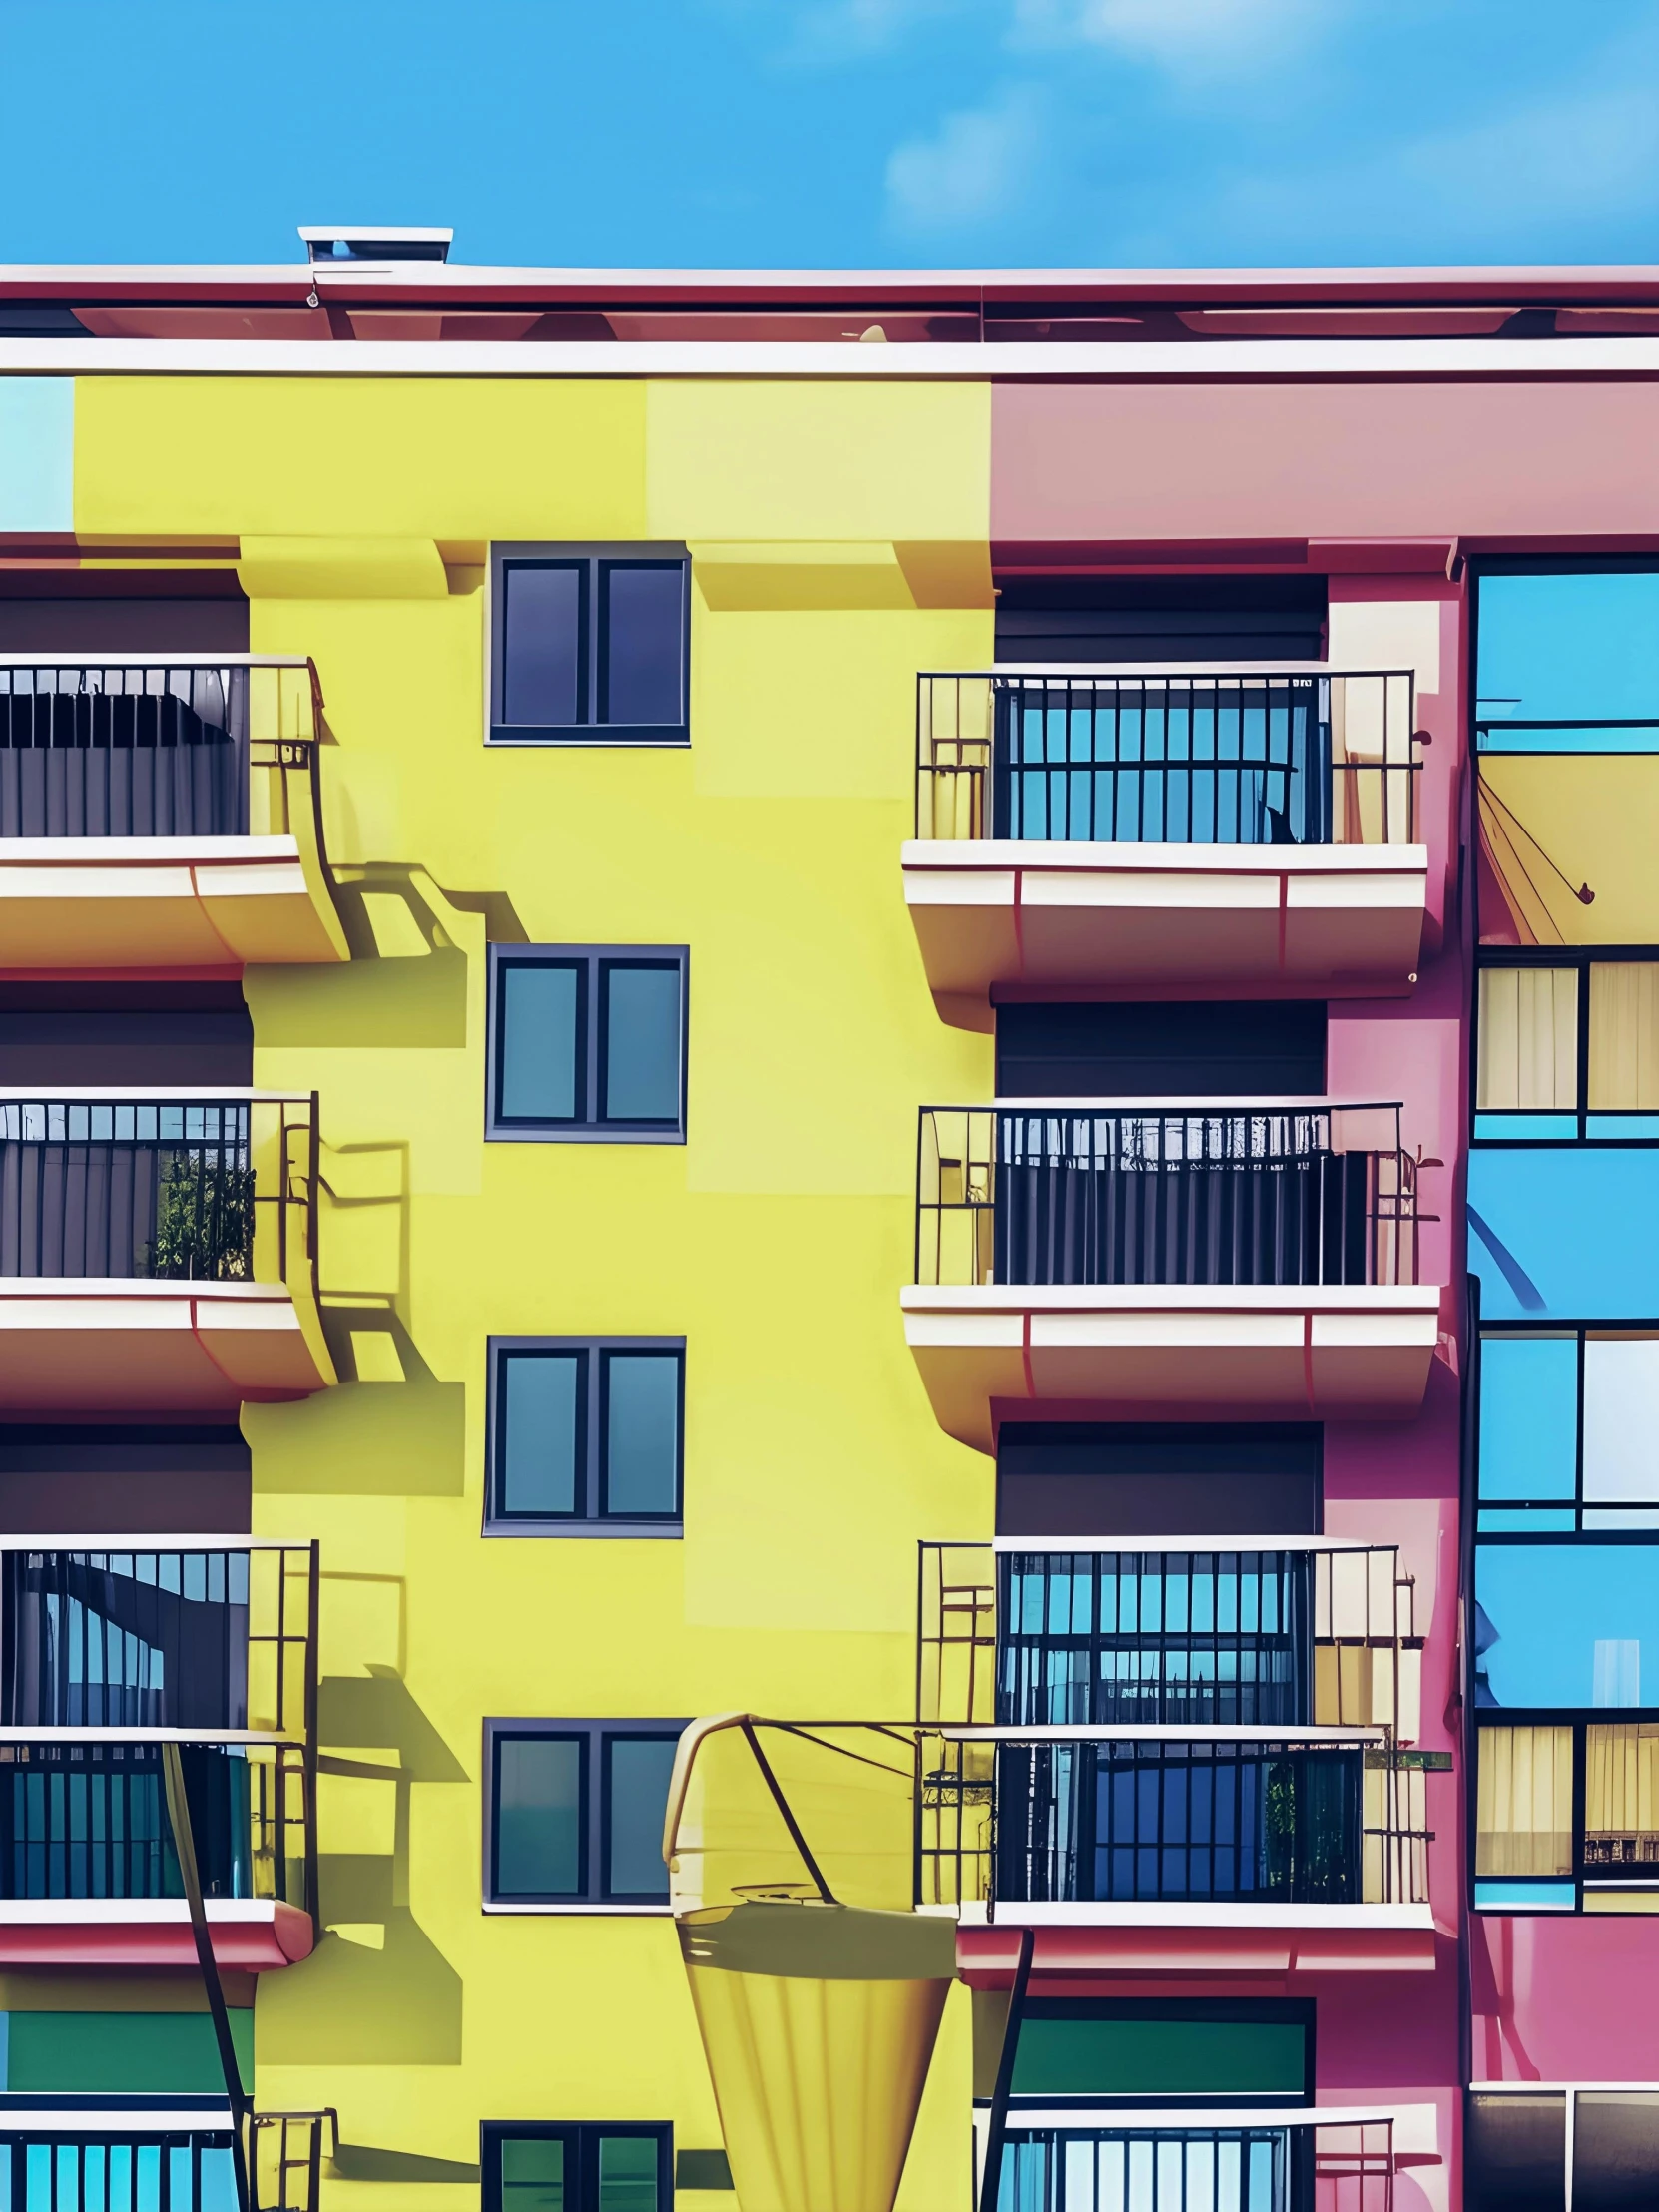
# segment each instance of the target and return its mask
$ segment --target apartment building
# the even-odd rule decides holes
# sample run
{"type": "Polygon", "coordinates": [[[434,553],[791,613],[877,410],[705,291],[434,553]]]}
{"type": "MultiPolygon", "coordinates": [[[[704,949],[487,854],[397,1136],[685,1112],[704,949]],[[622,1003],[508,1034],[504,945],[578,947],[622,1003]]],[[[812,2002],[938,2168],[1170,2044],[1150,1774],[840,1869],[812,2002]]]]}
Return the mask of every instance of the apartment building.
{"type": "Polygon", "coordinates": [[[1642,2204],[1659,2188],[1659,2039],[1643,2012],[1659,1864],[1655,1451],[1659,941],[1650,761],[1659,735],[1659,272],[731,274],[466,268],[442,233],[308,229],[289,268],[0,269],[0,2184],[15,2212],[1413,2212],[1642,2204]]]}

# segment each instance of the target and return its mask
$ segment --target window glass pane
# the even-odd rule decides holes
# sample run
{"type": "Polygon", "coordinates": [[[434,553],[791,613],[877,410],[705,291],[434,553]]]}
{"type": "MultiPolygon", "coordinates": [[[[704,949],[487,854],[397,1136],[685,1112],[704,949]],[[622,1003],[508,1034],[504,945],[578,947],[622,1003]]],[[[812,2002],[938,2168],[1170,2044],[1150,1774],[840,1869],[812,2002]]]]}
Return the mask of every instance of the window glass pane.
{"type": "Polygon", "coordinates": [[[1659,1339],[1589,1339],[1585,1347],[1584,1407],[1584,1496],[1587,1501],[1659,1502],[1659,1423],[1654,1416],[1659,1403],[1659,1339]]]}
{"type": "Polygon", "coordinates": [[[605,656],[604,720],[609,724],[678,725],[684,721],[683,674],[684,569],[680,566],[642,566],[604,564],[601,570],[605,656]]]}
{"type": "Polygon", "coordinates": [[[1577,1106],[1577,970],[1568,968],[1483,967],[1479,974],[1477,1104],[1478,1110],[1549,1110],[1577,1106]]]}
{"type": "Polygon", "coordinates": [[[668,1877],[661,1851],[670,1777],[678,1739],[615,1736],[605,1739],[607,1778],[607,1890],[614,1895],[669,1898],[668,1877]]]}
{"type": "Polygon", "coordinates": [[[1580,2091],[1575,2100],[1573,2166],[1573,2212],[1607,2212],[1652,2200],[1655,2174],[1659,2174],[1659,2096],[1647,2091],[1580,2091]]]}
{"type": "Polygon", "coordinates": [[[545,1737],[501,1737],[497,1739],[497,1791],[494,1823],[497,1895],[503,1896],[575,1896],[582,1890],[582,1764],[585,1745],[578,1739],[545,1737]]]}
{"type": "Polygon", "coordinates": [[[1586,1731],[1585,1866],[1631,1870],[1649,1877],[1659,1875],[1659,1726],[1636,1724],[1591,1725],[1586,1731]]]}
{"type": "Polygon", "coordinates": [[[680,1407],[680,1357],[676,1353],[615,1353],[605,1357],[606,1412],[605,1511],[614,1514],[674,1514],[679,1508],[680,1407]]]}
{"type": "Polygon", "coordinates": [[[501,2143],[502,2212],[567,2212],[565,2144],[557,2139],[505,2139],[501,2143]]]}
{"type": "Polygon", "coordinates": [[[1569,1499],[1576,1493],[1578,1356],[1576,1338],[1535,1336],[1523,1338],[1484,1337],[1480,1346],[1479,1448],[1479,1491],[1482,1498],[1569,1499]]]}
{"type": "Polygon", "coordinates": [[[1306,2086],[1305,2028],[1296,2022],[1129,2018],[1027,2016],[1020,2029],[1012,2086],[1020,2095],[1201,2095],[1302,2094],[1306,2086]]]}
{"type": "Polygon", "coordinates": [[[1637,1110],[1659,1106],[1659,962],[1597,962],[1590,969],[1589,1105],[1592,1109],[1637,1110]]]}
{"type": "Polygon", "coordinates": [[[652,2138],[601,2135],[599,2142],[598,2212],[658,2212],[658,2143],[652,2138]]]}
{"type": "Polygon", "coordinates": [[[1642,1703],[1643,1647],[1648,1648],[1650,1692],[1659,1676],[1659,1577],[1654,1546],[1584,1539],[1542,1544],[1476,1544],[1476,1704],[1488,1707],[1630,1707],[1642,1703]]]}
{"type": "Polygon", "coordinates": [[[1500,1877],[1567,1875],[1572,1873],[1572,1825],[1573,1751],[1570,1727],[1519,1728],[1482,1727],[1478,1732],[1476,1874],[1500,1877]]]}
{"type": "Polygon", "coordinates": [[[1557,2094],[1474,2095],[1468,2100],[1465,2157],[1466,2175],[1465,2212],[1563,2212],[1565,2201],[1565,2097],[1557,2094]]]}
{"type": "Polygon", "coordinates": [[[496,1510],[501,1513],[535,1515],[573,1514],[579,1510],[580,1435],[583,1356],[576,1353],[516,1353],[502,1356],[503,1430],[496,1510]]]}
{"type": "MultiPolygon", "coordinates": [[[[1479,713],[1499,708],[1506,720],[1625,718],[1659,714],[1659,573],[1628,572],[1482,577],[1479,588],[1479,713]]],[[[1599,750],[1592,732],[1556,733],[1561,749],[1599,750]]]]}
{"type": "Polygon", "coordinates": [[[678,966],[605,964],[602,986],[605,998],[602,1118],[610,1120],[675,1123],[680,1113],[681,1023],[681,973],[678,966]]]}
{"type": "Polygon", "coordinates": [[[568,1122],[582,1117],[582,1059],[579,1038],[583,978],[575,964],[505,962],[500,970],[500,1118],[568,1122]]]}
{"type": "Polygon", "coordinates": [[[501,713],[505,724],[524,726],[572,725],[583,720],[581,696],[584,619],[585,571],[578,565],[507,564],[500,575],[505,604],[502,625],[501,713]]]}

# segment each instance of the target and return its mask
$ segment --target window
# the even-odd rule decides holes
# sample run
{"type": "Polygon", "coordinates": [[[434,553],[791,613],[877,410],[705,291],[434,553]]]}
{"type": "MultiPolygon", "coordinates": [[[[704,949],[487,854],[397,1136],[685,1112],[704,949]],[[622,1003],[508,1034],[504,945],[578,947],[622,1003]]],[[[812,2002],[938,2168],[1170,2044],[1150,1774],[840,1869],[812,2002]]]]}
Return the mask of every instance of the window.
{"type": "Polygon", "coordinates": [[[486,1135],[494,1140],[683,1143],[689,953],[685,947],[492,946],[490,971],[489,1100],[486,1135]]]}
{"type": "Polygon", "coordinates": [[[1306,2001],[1065,1998],[1033,1998],[1027,2003],[1020,2027],[1012,2084],[1015,2103],[1083,2099],[1144,2104],[1162,2100],[1241,2101],[1295,2105],[1313,2102],[1314,2006],[1306,2001]]]}
{"type": "Polygon", "coordinates": [[[510,543],[491,548],[491,677],[490,738],[493,743],[682,744],[687,742],[689,559],[684,544],[563,545],[510,543]]]}
{"type": "Polygon", "coordinates": [[[1614,2207],[1652,2201],[1659,2174],[1659,2090],[1652,2086],[1588,2089],[1495,2088],[1484,2084],[1468,2095],[1465,2131],[1465,2204],[1468,2212],[1562,2212],[1569,2202],[1580,2212],[1611,2212],[1614,2207]]]}
{"type": "Polygon", "coordinates": [[[996,1012],[996,1080],[998,1097],[1242,1098],[1322,1095],[1326,1079],[1327,1007],[1324,1001],[1168,1002],[1001,1005],[996,1012]]]}
{"type": "Polygon", "coordinates": [[[1549,964],[1486,963],[1479,974],[1474,1134],[1477,1141],[1652,1140],[1659,1137],[1659,961],[1601,956],[1553,956],[1549,964]]]}
{"type": "Polygon", "coordinates": [[[1478,1728],[1474,1882],[1474,1906],[1479,1911],[1650,1915],[1659,1911],[1659,1723],[1585,1719],[1568,1724],[1482,1723],[1478,1728]]]}
{"type": "Polygon", "coordinates": [[[489,1465],[485,1531],[510,1534],[677,1535],[681,1532],[685,1351],[683,1339],[496,1338],[489,1345],[489,1465]]]}
{"type": "Polygon", "coordinates": [[[1659,1439],[1650,1412],[1659,1395],[1659,1336],[1648,1333],[1569,1328],[1482,1332],[1479,1348],[1478,1529],[1484,1534],[1659,1529],[1659,1439]]]}
{"type": "Polygon", "coordinates": [[[1107,1423],[1004,1423],[997,1433],[997,1535],[1102,1537],[1107,1536],[1319,1533],[1321,1525],[1321,1429],[1317,1424],[1240,1426],[1107,1423]]]}
{"type": "Polygon", "coordinates": [[[673,2212],[672,2125],[665,2123],[610,2123],[483,2122],[481,2132],[482,2212],[673,2212]]]}
{"type": "Polygon", "coordinates": [[[667,1908],[670,1894],[661,1848],[670,1773],[684,1721],[552,1720],[499,1720],[485,1721],[486,1774],[484,1861],[487,1909],[615,1911],[667,1908]]]}

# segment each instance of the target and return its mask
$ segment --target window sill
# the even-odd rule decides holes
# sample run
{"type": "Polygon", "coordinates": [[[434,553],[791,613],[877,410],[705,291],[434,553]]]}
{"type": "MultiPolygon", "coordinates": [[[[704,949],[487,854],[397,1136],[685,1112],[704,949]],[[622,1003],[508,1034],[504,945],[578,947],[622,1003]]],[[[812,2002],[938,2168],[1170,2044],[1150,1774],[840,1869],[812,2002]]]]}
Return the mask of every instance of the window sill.
{"type": "Polygon", "coordinates": [[[673,1919],[673,1907],[669,1904],[615,1904],[599,1902],[549,1903],[521,1904],[484,1900],[481,1911],[488,1917],[587,1917],[673,1919]]]}
{"type": "Polygon", "coordinates": [[[486,1519],[482,1532],[486,1538],[571,1539],[610,1539],[683,1540],[684,1520],[630,1520],[619,1516],[605,1519],[486,1519]]]}
{"type": "Polygon", "coordinates": [[[690,744],[689,729],[646,727],[635,729],[615,727],[606,729],[549,729],[541,732],[492,728],[485,742],[488,749],[568,750],[572,749],[689,750],[690,744]]]}
{"type": "Polygon", "coordinates": [[[485,1127],[486,1142],[545,1144],[683,1145],[687,1142],[684,1128],[645,1129],[600,1125],[577,1126],[548,1125],[539,1127],[521,1128],[485,1127]]]}

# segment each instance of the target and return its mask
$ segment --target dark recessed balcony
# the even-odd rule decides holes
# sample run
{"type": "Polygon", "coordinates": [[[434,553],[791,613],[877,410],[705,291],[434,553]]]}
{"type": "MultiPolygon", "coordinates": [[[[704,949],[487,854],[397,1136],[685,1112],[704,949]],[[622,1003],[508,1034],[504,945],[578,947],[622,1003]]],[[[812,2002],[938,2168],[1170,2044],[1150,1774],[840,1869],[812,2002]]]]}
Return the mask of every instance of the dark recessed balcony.
{"type": "Polygon", "coordinates": [[[0,1412],[236,1412],[243,1401],[301,1397],[335,1380],[317,1318],[315,1263],[317,1122],[315,1094],[67,1090],[50,1097],[0,1093],[0,1412]]]}
{"type": "Polygon", "coordinates": [[[163,1746],[178,1744],[202,1889],[222,1963],[252,1969],[283,1964],[310,1950],[315,1890],[314,1753],[316,1547],[255,1539],[123,1538],[119,1549],[83,1549],[85,1539],[47,1539],[0,1552],[0,1600],[4,1624],[0,1702],[0,1963],[184,1965],[194,1957],[180,1867],[166,1804],[163,1746]]]}
{"type": "Polygon", "coordinates": [[[930,985],[946,1009],[990,995],[1090,990],[1200,995],[1210,990],[1293,995],[1402,993],[1415,981],[1422,945],[1429,856],[1417,833],[1418,746],[1411,675],[1309,670],[1274,672],[1031,671],[923,676],[919,679],[917,837],[903,848],[905,890],[930,985]]]}
{"type": "Polygon", "coordinates": [[[1258,1418],[1404,1414],[1420,1403],[1437,1335],[1438,1290],[1417,1285],[1417,1163],[1400,1145],[1397,1105],[1222,1100],[1192,1104],[1045,1100],[982,1108],[923,1109],[919,1136],[916,1283],[902,1294],[908,1340],[943,1427],[987,1450],[1002,1412],[1107,1407],[1166,1419],[1241,1412],[1258,1418]]]}
{"type": "Polygon", "coordinates": [[[327,879],[317,766],[321,696],[309,661],[249,657],[136,657],[62,664],[0,655],[0,964],[16,972],[67,973],[90,969],[239,968],[256,961],[328,962],[348,957],[327,879]]]}

